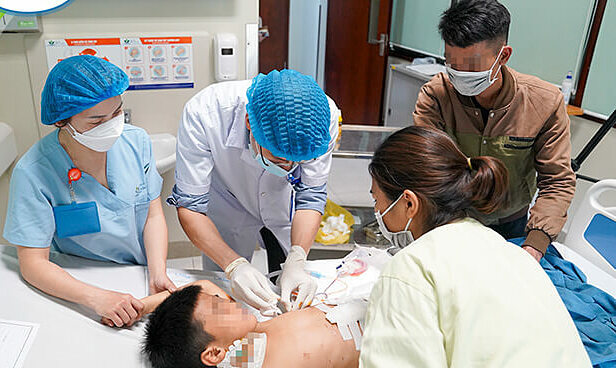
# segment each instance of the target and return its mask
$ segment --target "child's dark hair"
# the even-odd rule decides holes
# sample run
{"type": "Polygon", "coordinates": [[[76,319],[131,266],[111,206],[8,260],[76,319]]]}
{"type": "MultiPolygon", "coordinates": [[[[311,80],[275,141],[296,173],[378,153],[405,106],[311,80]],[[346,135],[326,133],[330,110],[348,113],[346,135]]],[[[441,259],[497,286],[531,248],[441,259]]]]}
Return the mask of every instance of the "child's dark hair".
{"type": "Polygon", "coordinates": [[[214,340],[213,336],[204,331],[202,324],[194,318],[194,312],[201,289],[199,285],[192,285],[181,289],[173,293],[156,308],[149,318],[145,331],[145,338],[143,343],[142,350],[150,362],[153,368],[197,368],[208,367],[201,362],[200,357],[203,350],[214,340]]]}

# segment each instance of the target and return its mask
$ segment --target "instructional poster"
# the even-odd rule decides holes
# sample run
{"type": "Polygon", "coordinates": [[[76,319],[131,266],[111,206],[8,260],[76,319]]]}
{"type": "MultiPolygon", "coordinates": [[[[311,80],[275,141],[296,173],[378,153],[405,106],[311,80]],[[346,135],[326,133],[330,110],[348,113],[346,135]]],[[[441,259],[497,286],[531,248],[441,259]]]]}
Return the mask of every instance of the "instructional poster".
{"type": "Polygon", "coordinates": [[[76,55],[91,55],[100,57],[113,63],[126,72],[130,80],[129,90],[180,88],[194,88],[192,49],[192,37],[151,37],[121,38],[74,39],[46,40],[46,46],[48,66],[50,70],[59,62],[65,58],[76,55]]]}
{"type": "Polygon", "coordinates": [[[59,39],[46,41],[46,47],[48,66],[50,70],[59,62],[69,57],[77,55],[90,55],[102,58],[115,64],[122,67],[122,56],[120,48],[120,38],[98,38],[96,39],[59,39]]]}

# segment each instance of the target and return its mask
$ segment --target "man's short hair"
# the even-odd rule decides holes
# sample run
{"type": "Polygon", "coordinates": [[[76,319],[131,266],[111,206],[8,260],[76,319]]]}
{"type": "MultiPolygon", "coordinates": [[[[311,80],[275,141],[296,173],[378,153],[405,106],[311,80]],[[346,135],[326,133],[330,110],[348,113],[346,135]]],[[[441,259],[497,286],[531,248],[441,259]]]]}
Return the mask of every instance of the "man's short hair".
{"type": "Polygon", "coordinates": [[[498,41],[507,43],[511,18],[509,12],[505,6],[495,0],[461,0],[455,2],[451,7],[442,14],[438,27],[442,38],[446,44],[456,47],[465,48],[477,43],[484,41],[498,41]]]}
{"type": "Polygon", "coordinates": [[[194,312],[201,290],[201,286],[193,285],[179,290],[173,293],[157,307],[150,317],[145,329],[145,337],[142,350],[150,362],[153,368],[197,368],[208,367],[201,362],[200,357],[203,350],[214,340],[213,336],[204,331],[202,324],[194,318],[194,312]]]}

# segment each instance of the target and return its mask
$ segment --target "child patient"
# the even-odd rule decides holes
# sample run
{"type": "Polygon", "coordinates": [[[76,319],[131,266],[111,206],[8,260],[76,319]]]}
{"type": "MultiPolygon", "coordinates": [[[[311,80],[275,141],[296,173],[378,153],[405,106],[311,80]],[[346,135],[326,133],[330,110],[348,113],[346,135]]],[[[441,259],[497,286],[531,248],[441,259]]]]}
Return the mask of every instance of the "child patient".
{"type": "Polygon", "coordinates": [[[164,292],[144,298],[144,314],[152,312],[147,325],[143,351],[154,368],[180,367],[187,368],[216,366],[222,362],[235,340],[245,339],[241,348],[230,353],[232,366],[240,367],[271,368],[292,366],[296,368],[309,367],[313,368],[324,367],[338,368],[357,367],[359,354],[352,339],[344,341],[336,325],[330,324],[321,310],[312,307],[290,312],[264,322],[257,322],[256,317],[229,298],[225,292],[209,281],[203,280],[189,285],[171,294],[164,292]]]}

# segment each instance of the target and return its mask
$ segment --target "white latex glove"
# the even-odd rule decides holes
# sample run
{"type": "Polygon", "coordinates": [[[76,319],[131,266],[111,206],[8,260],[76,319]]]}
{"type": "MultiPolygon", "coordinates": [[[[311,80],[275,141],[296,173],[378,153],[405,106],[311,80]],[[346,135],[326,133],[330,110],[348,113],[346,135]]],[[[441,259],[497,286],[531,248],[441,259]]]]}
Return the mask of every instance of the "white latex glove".
{"type": "Polygon", "coordinates": [[[265,276],[255,268],[244,258],[240,257],[229,264],[225,270],[225,274],[231,282],[231,290],[234,297],[243,301],[249,305],[257,309],[265,316],[274,316],[281,313],[280,309],[276,306],[279,298],[271,289],[265,276]]]}
{"type": "Polygon", "coordinates": [[[279,284],[281,288],[281,302],[286,311],[296,310],[310,305],[317,289],[317,283],[305,272],[304,267],[307,255],[301,246],[292,246],[285,262],[282,268],[282,273],[280,277],[279,284]],[[291,304],[291,293],[297,289],[297,296],[294,302],[291,304]]]}

